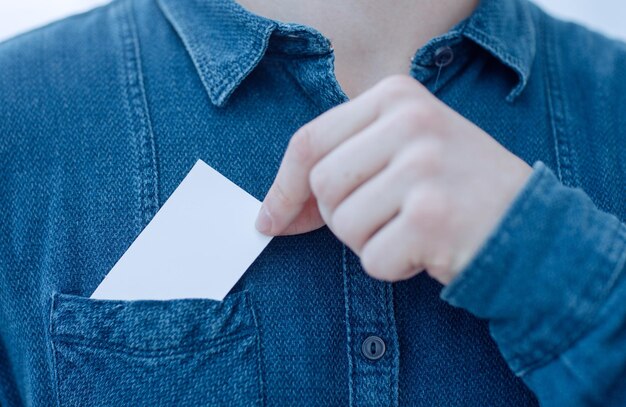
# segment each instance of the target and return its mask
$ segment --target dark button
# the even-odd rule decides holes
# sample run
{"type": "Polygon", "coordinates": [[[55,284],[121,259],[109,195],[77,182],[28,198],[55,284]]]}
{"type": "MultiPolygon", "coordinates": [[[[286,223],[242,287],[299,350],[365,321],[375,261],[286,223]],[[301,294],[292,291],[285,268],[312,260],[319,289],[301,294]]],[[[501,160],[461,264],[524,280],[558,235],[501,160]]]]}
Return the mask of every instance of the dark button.
{"type": "Polygon", "coordinates": [[[454,58],[454,52],[451,47],[447,46],[439,47],[435,52],[434,57],[434,61],[435,65],[441,68],[447,66],[451,64],[454,58]]]}
{"type": "Polygon", "coordinates": [[[362,352],[367,359],[374,360],[378,360],[384,355],[385,351],[385,343],[380,337],[376,336],[368,336],[364,341],[362,345],[362,352]]]}

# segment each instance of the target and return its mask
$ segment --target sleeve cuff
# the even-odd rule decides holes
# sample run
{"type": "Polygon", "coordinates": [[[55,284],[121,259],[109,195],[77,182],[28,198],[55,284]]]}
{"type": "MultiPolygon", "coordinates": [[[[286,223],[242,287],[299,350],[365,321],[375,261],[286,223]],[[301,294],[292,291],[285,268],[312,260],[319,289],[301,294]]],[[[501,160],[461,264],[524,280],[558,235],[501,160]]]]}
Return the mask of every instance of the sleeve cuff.
{"type": "Polygon", "coordinates": [[[529,179],[497,227],[470,263],[441,293],[441,298],[454,306],[464,308],[478,317],[489,320],[491,333],[508,363],[516,374],[521,375],[545,363],[568,348],[590,329],[598,310],[610,293],[623,269],[620,265],[626,252],[626,227],[614,216],[598,210],[584,191],[563,186],[550,169],[541,162],[537,162],[529,179]]]}

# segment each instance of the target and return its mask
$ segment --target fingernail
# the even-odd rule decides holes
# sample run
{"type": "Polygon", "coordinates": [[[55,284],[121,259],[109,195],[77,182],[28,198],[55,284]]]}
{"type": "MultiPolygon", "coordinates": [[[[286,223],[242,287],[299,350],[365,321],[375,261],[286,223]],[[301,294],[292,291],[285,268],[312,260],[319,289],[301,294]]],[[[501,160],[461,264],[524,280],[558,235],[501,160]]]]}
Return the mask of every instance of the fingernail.
{"type": "Polygon", "coordinates": [[[260,232],[268,235],[271,231],[272,225],[272,220],[270,215],[264,205],[262,205],[256,220],[255,225],[256,229],[260,232]]]}

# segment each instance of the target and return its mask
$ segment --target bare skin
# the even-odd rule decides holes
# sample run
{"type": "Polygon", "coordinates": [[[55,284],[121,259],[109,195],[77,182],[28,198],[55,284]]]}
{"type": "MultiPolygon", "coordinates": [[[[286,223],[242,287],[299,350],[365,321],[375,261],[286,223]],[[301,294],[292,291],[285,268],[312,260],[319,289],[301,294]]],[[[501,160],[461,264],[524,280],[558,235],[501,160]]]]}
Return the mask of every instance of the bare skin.
{"type": "Polygon", "coordinates": [[[396,74],[408,74],[411,56],[431,38],[445,33],[453,26],[471,14],[479,0],[397,0],[393,2],[387,2],[376,0],[347,0],[332,2],[325,0],[238,0],[240,4],[252,12],[278,21],[299,23],[314,27],[331,40],[335,54],[335,71],[337,79],[346,94],[352,98],[368,89],[385,77],[396,74]]]}
{"type": "Polygon", "coordinates": [[[291,138],[274,182],[265,198],[256,223],[257,230],[270,235],[284,235],[306,233],[325,225],[360,257],[364,270],[374,278],[387,281],[406,280],[424,270],[443,284],[448,284],[464,269],[499,222],[532,173],[530,166],[507,150],[489,135],[440,101],[418,82],[406,74],[410,58],[418,48],[431,38],[445,32],[475,9],[477,0],[398,0],[392,4],[371,0],[349,0],[338,2],[279,0],[242,0],[242,4],[251,11],[277,20],[307,24],[318,29],[333,41],[336,57],[336,77],[351,100],[326,112],[302,127],[291,138]]]}

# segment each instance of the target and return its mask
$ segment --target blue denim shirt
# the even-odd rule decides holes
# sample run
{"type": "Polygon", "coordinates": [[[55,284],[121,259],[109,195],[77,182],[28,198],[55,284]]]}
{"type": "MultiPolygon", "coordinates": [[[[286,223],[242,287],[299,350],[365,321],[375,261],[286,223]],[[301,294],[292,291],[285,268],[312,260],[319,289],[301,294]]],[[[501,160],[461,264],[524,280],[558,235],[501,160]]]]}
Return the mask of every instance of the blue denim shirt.
{"type": "Polygon", "coordinates": [[[313,28],[260,18],[229,0],[119,0],[93,11],[58,22],[0,44],[0,398],[1,406],[172,405],[537,406],[626,406],[626,157],[626,45],[550,17],[526,0],[484,0],[470,17],[417,51],[406,72],[535,168],[531,177],[498,227],[462,274],[445,289],[425,274],[392,285],[366,276],[357,257],[325,228],[303,235],[275,238],[223,302],[200,299],[165,301],[100,301],[88,297],[197,160],[201,158],[260,200],[269,188],[291,135],[297,128],[347,98],[334,77],[332,43],[313,28]],[[362,353],[363,340],[372,335],[383,339],[386,351],[374,361],[362,353]],[[453,52],[452,64],[441,64],[441,48],[453,52]]]}

